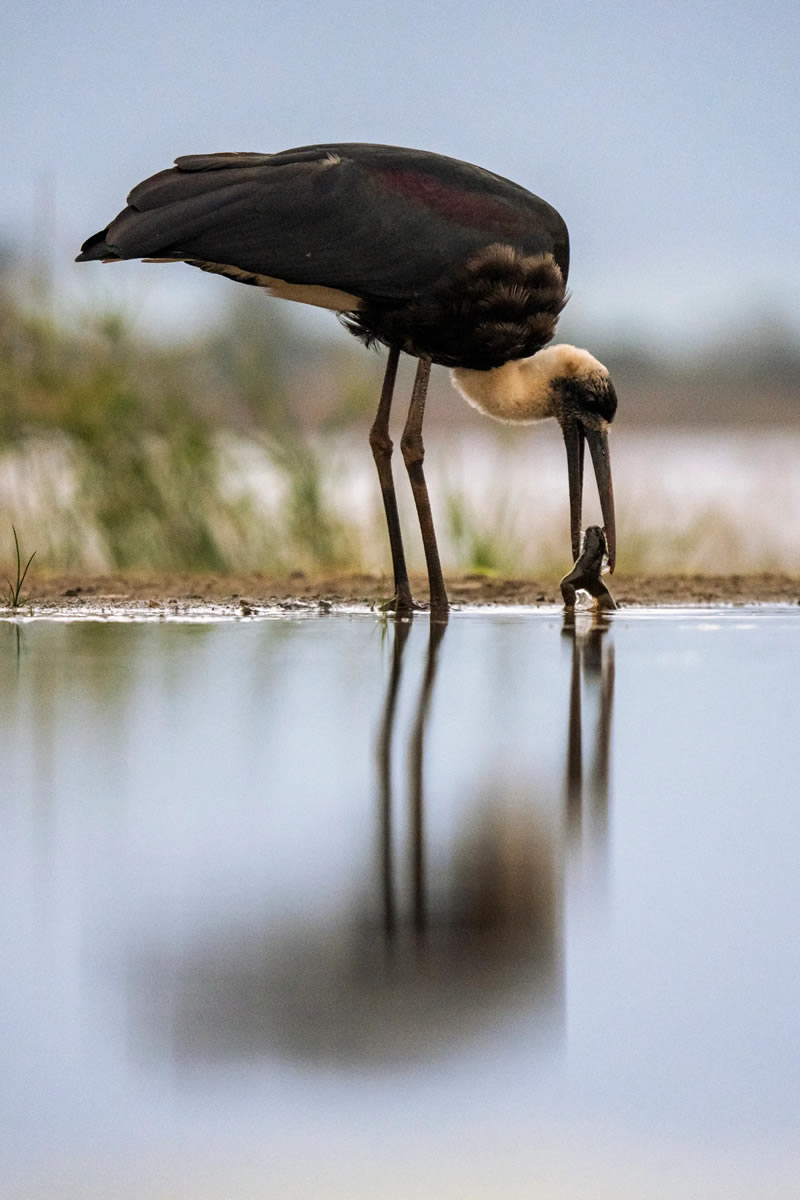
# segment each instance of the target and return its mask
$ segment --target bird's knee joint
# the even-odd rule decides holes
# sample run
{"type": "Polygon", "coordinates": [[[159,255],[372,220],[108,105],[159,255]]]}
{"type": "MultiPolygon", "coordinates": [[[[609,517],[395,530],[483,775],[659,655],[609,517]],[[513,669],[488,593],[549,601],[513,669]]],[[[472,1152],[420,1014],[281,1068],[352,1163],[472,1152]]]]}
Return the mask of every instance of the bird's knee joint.
{"type": "Polygon", "coordinates": [[[391,438],[385,430],[377,429],[373,426],[370,431],[369,437],[369,441],[374,457],[391,458],[393,450],[393,443],[391,438]]]}
{"type": "Polygon", "coordinates": [[[404,434],[401,440],[401,449],[404,461],[407,468],[422,463],[424,459],[424,445],[420,434],[414,434],[407,436],[404,434]]]}

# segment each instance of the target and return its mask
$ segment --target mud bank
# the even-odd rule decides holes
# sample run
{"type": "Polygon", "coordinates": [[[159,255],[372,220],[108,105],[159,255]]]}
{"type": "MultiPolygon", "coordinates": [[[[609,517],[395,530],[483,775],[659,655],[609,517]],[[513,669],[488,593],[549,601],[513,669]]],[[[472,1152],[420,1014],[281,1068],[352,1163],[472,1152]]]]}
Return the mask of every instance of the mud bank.
{"type": "MultiPolygon", "coordinates": [[[[285,578],[256,574],[239,575],[128,573],[88,577],[77,574],[44,575],[33,580],[20,611],[27,613],[80,612],[87,610],[122,612],[134,609],[174,611],[222,607],[247,613],[249,608],[328,606],[350,604],[380,607],[392,594],[391,581],[385,576],[354,573],[311,574],[295,573],[285,578]]],[[[774,573],[747,575],[709,576],[705,575],[615,576],[608,581],[619,606],[711,604],[800,603],[800,578],[774,573]]],[[[452,604],[461,607],[480,605],[561,605],[558,579],[513,579],[472,574],[449,577],[447,583],[452,604]]],[[[415,595],[423,604],[427,598],[426,580],[419,576],[411,581],[415,595]]]]}

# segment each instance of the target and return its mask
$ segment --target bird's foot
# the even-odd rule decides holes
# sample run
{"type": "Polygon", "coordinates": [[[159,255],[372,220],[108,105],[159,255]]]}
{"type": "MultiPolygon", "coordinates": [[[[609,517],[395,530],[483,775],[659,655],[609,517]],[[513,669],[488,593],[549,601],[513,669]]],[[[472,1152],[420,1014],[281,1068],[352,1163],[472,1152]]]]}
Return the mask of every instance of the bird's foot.
{"type": "Polygon", "coordinates": [[[396,590],[394,595],[379,605],[380,612],[393,614],[398,617],[411,617],[414,613],[422,610],[422,606],[414,602],[409,588],[400,586],[396,590]]]}
{"type": "Polygon", "coordinates": [[[436,601],[432,600],[429,606],[430,620],[434,623],[440,623],[445,624],[448,622],[450,609],[447,599],[443,601],[436,601]]]}

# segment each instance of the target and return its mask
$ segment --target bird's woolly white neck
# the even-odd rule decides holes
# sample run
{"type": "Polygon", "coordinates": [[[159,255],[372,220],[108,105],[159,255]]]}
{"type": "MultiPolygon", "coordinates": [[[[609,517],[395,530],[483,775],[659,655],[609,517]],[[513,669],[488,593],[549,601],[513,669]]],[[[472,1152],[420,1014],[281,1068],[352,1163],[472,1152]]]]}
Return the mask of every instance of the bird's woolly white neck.
{"type": "Polygon", "coordinates": [[[476,370],[458,367],[451,370],[451,378],[455,387],[470,404],[486,415],[501,421],[519,423],[531,423],[557,415],[557,399],[550,385],[555,379],[588,375],[599,371],[605,373],[605,368],[587,351],[564,343],[544,348],[529,358],[513,360],[491,370],[476,370]]]}

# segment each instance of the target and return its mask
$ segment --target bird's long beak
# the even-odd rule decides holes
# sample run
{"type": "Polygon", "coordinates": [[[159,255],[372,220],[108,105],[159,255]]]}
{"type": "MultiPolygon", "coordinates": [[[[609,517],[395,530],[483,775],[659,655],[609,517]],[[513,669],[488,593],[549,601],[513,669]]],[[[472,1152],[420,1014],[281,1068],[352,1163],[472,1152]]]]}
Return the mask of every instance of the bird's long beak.
{"type": "Polygon", "coordinates": [[[571,536],[573,560],[579,557],[582,526],[582,508],[584,453],[585,441],[589,444],[599,496],[607,546],[610,572],[614,570],[616,555],[615,513],[607,431],[589,428],[576,421],[571,421],[562,427],[567,454],[571,536]]]}

